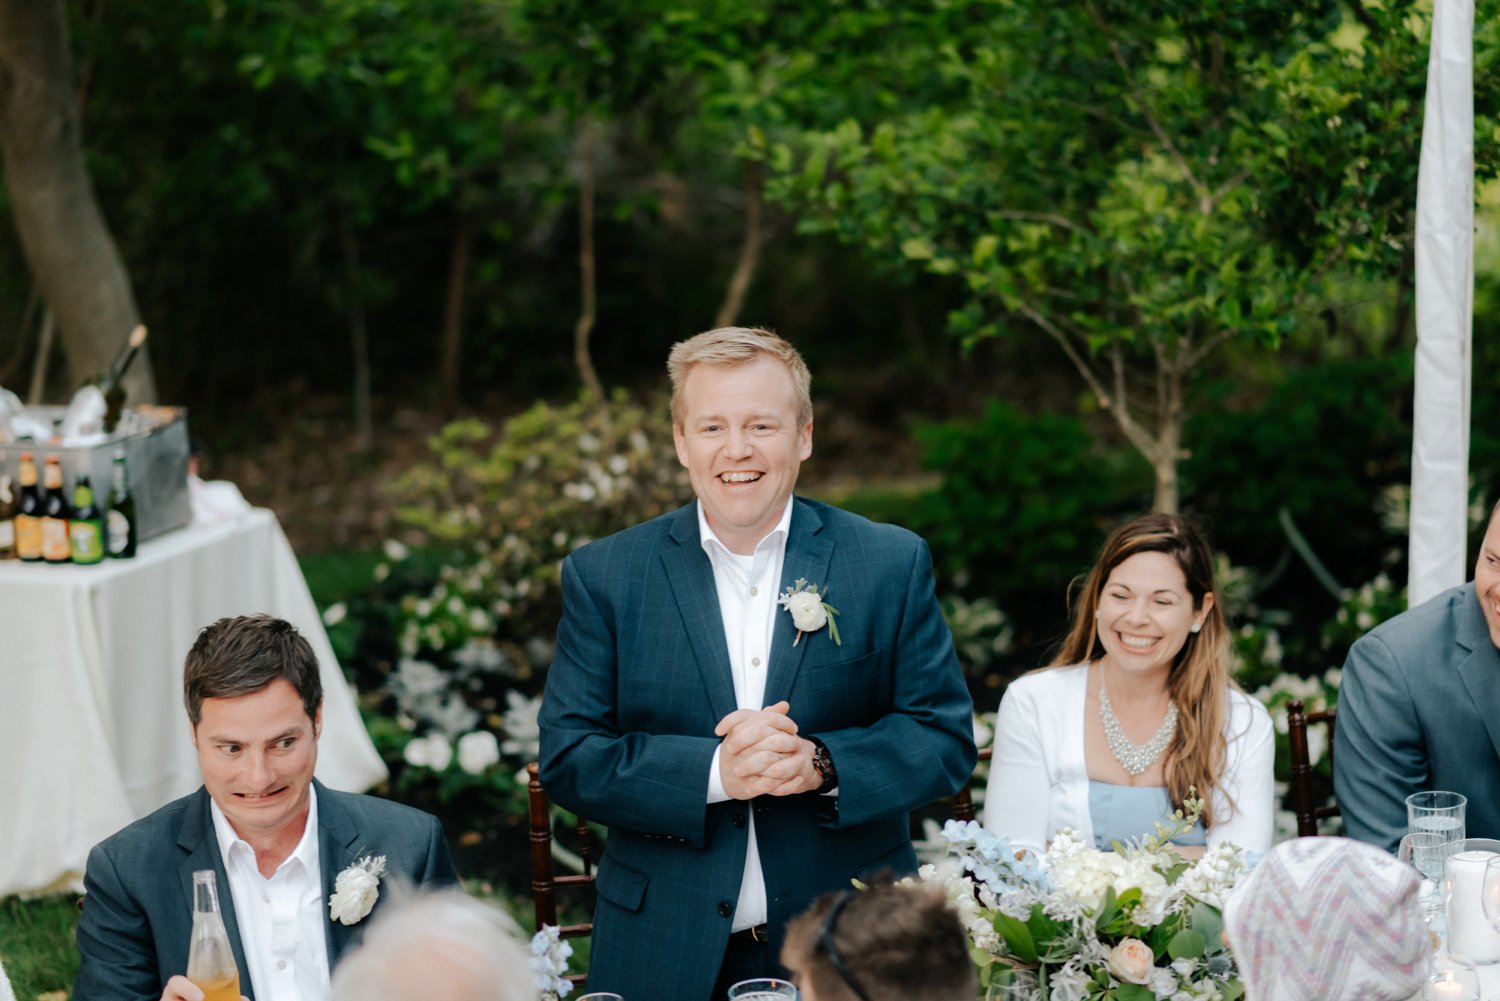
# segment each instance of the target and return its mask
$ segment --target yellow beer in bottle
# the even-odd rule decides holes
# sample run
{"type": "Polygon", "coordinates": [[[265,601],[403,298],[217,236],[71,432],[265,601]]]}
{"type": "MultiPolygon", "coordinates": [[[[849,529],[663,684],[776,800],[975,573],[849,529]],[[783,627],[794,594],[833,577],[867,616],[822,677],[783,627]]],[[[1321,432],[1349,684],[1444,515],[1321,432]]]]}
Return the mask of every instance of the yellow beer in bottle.
{"type": "Polygon", "coordinates": [[[233,954],[222,919],[217,898],[215,871],[200,870],[193,872],[194,910],[190,947],[186,977],[205,992],[205,1001],[240,1001],[239,977],[233,954]]]}

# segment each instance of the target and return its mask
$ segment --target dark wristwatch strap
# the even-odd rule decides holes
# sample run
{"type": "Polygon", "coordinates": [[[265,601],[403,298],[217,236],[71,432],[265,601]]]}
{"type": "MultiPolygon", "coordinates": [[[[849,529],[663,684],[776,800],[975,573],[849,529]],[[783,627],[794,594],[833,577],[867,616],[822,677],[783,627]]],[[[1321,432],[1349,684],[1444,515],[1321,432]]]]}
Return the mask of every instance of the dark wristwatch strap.
{"type": "Polygon", "coordinates": [[[838,784],[838,775],[831,755],[825,744],[819,738],[809,736],[808,740],[815,746],[813,761],[815,767],[822,779],[822,783],[817,791],[821,793],[826,793],[836,788],[838,784]]]}

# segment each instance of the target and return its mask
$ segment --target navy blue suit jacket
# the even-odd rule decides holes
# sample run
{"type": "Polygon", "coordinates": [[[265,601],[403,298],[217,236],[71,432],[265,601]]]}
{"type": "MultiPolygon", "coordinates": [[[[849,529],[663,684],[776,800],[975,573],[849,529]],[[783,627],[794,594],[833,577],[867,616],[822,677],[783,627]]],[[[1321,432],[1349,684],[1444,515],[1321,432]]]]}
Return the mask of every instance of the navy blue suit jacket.
{"type": "MultiPolygon", "coordinates": [[[[82,960],[72,995],[74,1001],[158,1001],[168,978],[186,972],[193,910],[192,872],[202,869],[215,870],[222,915],[240,973],[240,993],[255,1001],[206,789],[171,802],[92,848],[85,873],[86,894],[76,935],[82,960]]],[[[319,850],[324,908],[338,873],[365,855],[386,855],[387,865],[381,891],[392,877],[414,885],[446,885],[458,882],[439,820],[416,809],[382,799],[330,790],[314,780],[318,799],[319,850]]],[[[350,927],[329,919],[324,924],[330,973],[343,952],[355,945],[387,896],[383,891],[370,915],[350,927]]]]}
{"type": "Polygon", "coordinates": [[[1500,659],[1471,582],[1449,590],[1377,627],[1352,645],[1342,671],[1335,736],[1335,791],[1347,835],[1393,851],[1407,828],[1406,797],[1415,791],[1441,789],[1468,796],[1466,826],[1469,837],[1500,838],[1500,659]]]}
{"type": "Polygon", "coordinates": [[[778,951],[784,925],[818,894],[885,869],[901,874],[915,869],[907,811],[959,789],[973,769],[972,704],[934,593],[930,553],[917,535],[799,498],[793,507],[780,587],[801,579],[830,587],[828,602],[839,609],[840,646],[825,627],[797,643],[790,615],[777,609],[764,704],[787,700],[801,735],[823,739],[839,772],[838,796],[810,794],[706,804],[717,722],[737,707],[711,563],[702,548],[695,504],[582,548],[563,564],[564,611],[540,716],[542,780],[555,802],[610,827],[600,869],[589,987],[637,998],[707,999],[722,961],[744,868],[751,809],[766,882],[772,949],[778,951]]]}

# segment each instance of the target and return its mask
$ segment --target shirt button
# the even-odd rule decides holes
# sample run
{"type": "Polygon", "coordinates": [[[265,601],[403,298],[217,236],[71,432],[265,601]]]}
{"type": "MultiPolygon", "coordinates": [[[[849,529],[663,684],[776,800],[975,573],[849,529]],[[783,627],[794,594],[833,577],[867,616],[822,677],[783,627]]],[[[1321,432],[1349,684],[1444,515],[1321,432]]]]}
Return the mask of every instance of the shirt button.
{"type": "Polygon", "coordinates": [[[262,898],[263,903],[269,903],[269,896],[263,893],[262,898]]]}
{"type": "Polygon", "coordinates": [[[751,661],[752,665],[757,667],[760,666],[761,661],[759,657],[753,657],[751,661]]]}
{"type": "Polygon", "coordinates": [[[758,595],[758,587],[752,586],[750,589],[750,595],[753,597],[758,595]]]}
{"type": "Polygon", "coordinates": [[[283,970],[286,968],[287,964],[286,960],[282,959],[277,961],[277,966],[278,970],[283,970]]]}
{"type": "Polygon", "coordinates": [[[744,828],[746,825],[746,818],[745,814],[741,812],[738,812],[733,815],[733,825],[737,828],[744,828]]]}
{"type": "Polygon", "coordinates": [[[718,905],[717,909],[720,916],[727,918],[732,917],[734,909],[731,904],[726,901],[721,901],[718,905]]]}

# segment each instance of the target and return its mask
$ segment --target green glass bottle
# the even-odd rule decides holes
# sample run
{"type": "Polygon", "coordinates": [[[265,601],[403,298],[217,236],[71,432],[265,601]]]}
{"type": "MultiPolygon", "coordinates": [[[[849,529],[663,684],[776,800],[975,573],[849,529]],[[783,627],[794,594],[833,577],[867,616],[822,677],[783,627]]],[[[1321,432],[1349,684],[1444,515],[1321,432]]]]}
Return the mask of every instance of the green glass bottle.
{"type": "Polygon", "coordinates": [[[136,555],[138,531],[135,497],[129,490],[124,449],[116,448],[113,459],[113,481],[106,517],[106,536],[108,555],[112,558],[132,558],[136,555]]]}
{"type": "Polygon", "coordinates": [[[71,561],[78,565],[99,564],[105,556],[103,515],[96,501],[87,474],[79,474],[75,483],[72,506],[72,515],[68,523],[68,533],[71,561]]]}

